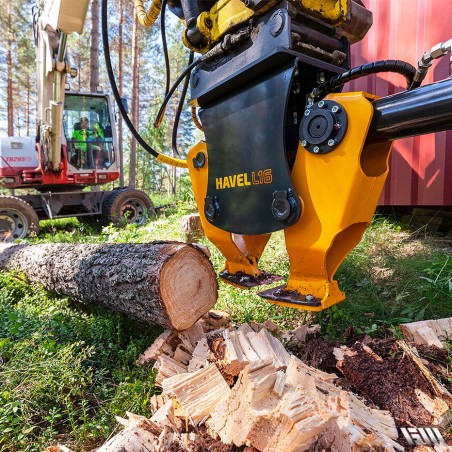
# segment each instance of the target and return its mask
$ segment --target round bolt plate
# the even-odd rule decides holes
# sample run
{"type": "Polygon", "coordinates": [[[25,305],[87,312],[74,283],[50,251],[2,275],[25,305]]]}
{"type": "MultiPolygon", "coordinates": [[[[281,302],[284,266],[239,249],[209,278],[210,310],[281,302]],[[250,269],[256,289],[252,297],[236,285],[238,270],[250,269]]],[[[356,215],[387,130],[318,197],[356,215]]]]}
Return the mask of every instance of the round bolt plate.
{"type": "Polygon", "coordinates": [[[316,154],[324,154],[332,151],[340,144],[346,133],[347,129],[347,115],[344,109],[336,102],[329,100],[322,100],[304,112],[304,116],[300,122],[299,135],[302,146],[309,152],[316,154]]]}

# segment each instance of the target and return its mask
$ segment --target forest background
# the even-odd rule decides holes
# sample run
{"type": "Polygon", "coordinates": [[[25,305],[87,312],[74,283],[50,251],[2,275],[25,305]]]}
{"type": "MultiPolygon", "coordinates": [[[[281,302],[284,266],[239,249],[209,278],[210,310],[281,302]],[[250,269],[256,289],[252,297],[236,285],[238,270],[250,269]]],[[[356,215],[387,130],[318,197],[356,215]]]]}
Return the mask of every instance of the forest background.
{"type": "MultiPolygon", "coordinates": [[[[129,116],[146,141],[160,152],[176,156],[171,144],[172,128],[182,89],[182,85],[174,94],[168,106],[164,120],[159,128],[154,128],[153,123],[164,96],[166,79],[163,49],[160,30],[160,20],[150,28],[139,26],[134,13],[132,0],[109,0],[108,5],[109,37],[114,73],[122,97],[128,99],[129,116]]],[[[33,32],[33,23],[36,0],[0,0],[0,136],[28,136],[36,134],[36,56],[33,32]]],[[[148,192],[174,195],[186,192],[189,182],[188,173],[184,170],[169,167],[158,162],[142,148],[132,138],[116,108],[117,127],[119,142],[121,177],[114,185],[135,187],[148,192]]],[[[77,68],[78,76],[72,79],[68,77],[68,82],[72,91],[96,92],[98,85],[107,93],[111,93],[104,61],[100,25],[100,0],[91,0],[83,34],[70,35],[68,49],[72,65],[77,68]]],[[[188,50],[183,45],[181,39],[183,26],[171,13],[167,12],[166,31],[171,67],[171,84],[186,67],[188,60],[188,50]]],[[[177,142],[179,153],[184,157],[189,149],[200,137],[200,133],[193,124],[190,112],[185,104],[179,125],[177,142]]]]}

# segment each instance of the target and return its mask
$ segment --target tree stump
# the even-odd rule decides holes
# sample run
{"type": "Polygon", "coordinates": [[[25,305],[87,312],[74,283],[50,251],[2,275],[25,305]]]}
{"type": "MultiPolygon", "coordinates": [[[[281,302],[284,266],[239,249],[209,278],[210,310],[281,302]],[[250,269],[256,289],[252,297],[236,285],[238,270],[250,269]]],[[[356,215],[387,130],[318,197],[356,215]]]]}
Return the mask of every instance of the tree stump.
{"type": "Polygon", "coordinates": [[[197,242],[205,236],[201,222],[200,216],[197,214],[193,215],[187,215],[181,218],[181,225],[183,240],[189,243],[197,242]]]}

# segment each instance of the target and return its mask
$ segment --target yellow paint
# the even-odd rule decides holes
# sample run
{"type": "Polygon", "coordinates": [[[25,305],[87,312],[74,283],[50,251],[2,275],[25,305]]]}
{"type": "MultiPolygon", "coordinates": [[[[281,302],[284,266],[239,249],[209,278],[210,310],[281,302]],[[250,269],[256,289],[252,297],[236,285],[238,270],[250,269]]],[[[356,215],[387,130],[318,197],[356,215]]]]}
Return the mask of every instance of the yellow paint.
{"type": "MultiPolygon", "coordinates": [[[[359,243],[365,230],[371,222],[388,173],[388,162],[392,146],[391,142],[364,145],[373,113],[371,102],[376,97],[360,93],[333,94],[327,98],[337,102],[345,109],[348,119],[347,133],[339,146],[329,154],[311,154],[300,145],[291,175],[292,180],[303,206],[301,219],[294,225],[285,230],[286,246],[290,262],[290,274],[285,289],[296,291],[303,296],[311,295],[321,300],[321,307],[310,307],[284,302],[269,301],[274,304],[314,311],[320,311],[344,300],[345,296],[334,279],[335,272],[350,251],[359,243]]],[[[258,266],[259,259],[270,235],[248,236],[235,235],[216,227],[207,221],[204,214],[204,200],[207,195],[208,171],[208,156],[206,144],[201,142],[189,151],[187,161],[194,192],[203,227],[207,237],[216,246],[226,259],[225,268],[231,275],[240,272],[256,277],[262,273],[258,266]],[[194,168],[193,159],[199,151],[205,154],[207,164],[202,168],[194,168]]],[[[241,173],[234,178],[220,178],[222,184],[242,181],[241,173]]],[[[257,180],[265,180],[265,170],[251,175],[257,180]]],[[[243,184],[246,179],[243,173],[243,184]]]]}
{"type": "Polygon", "coordinates": [[[348,10],[348,4],[350,0],[292,0],[292,3],[298,5],[308,13],[314,16],[320,17],[327,21],[337,25],[346,21],[348,10]]]}
{"type": "MultiPolygon", "coordinates": [[[[373,113],[372,105],[364,93],[331,94],[328,98],[340,103],[347,112],[348,122],[347,132],[341,144],[333,151],[327,154],[319,155],[311,154],[300,146],[291,176],[296,190],[303,201],[303,209],[302,216],[298,222],[285,230],[286,246],[290,261],[290,273],[286,290],[295,290],[305,296],[309,294],[321,300],[321,308],[302,307],[302,309],[318,311],[344,300],[345,296],[333,278],[338,267],[352,249],[359,243],[365,230],[370,224],[388,172],[388,161],[391,149],[391,143],[384,143],[363,147],[373,113]]],[[[287,303],[277,303],[287,307],[287,303]]]]}
{"type": "Polygon", "coordinates": [[[244,3],[240,0],[218,0],[209,12],[203,12],[198,16],[197,25],[202,34],[204,34],[208,40],[210,45],[215,43],[232,28],[250,19],[255,14],[252,10],[245,7],[244,3]],[[212,24],[210,28],[206,26],[206,20],[210,20],[212,24]]]}

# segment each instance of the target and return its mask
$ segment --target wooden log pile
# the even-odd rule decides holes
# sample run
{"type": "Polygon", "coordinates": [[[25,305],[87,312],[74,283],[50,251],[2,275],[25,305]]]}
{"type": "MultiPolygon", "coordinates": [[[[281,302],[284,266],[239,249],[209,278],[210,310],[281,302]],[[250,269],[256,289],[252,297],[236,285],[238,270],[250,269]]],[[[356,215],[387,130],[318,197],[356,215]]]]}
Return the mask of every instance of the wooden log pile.
{"type": "MultiPolygon", "coordinates": [[[[212,450],[223,452],[242,450],[249,452],[334,451],[405,451],[397,426],[443,425],[452,406],[452,396],[442,384],[433,377],[414,348],[404,341],[366,340],[357,342],[351,347],[337,347],[334,352],[346,386],[360,393],[366,385],[372,388],[366,395],[366,403],[354,393],[337,385],[337,375],[311,367],[287,351],[281,341],[268,330],[278,331],[273,323],[242,325],[238,329],[231,327],[229,316],[217,311],[211,311],[185,332],[166,330],[137,360],[138,365],[152,365],[156,373],[156,384],[162,388],[162,394],[152,396],[150,401],[153,415],[150,419],[130,413],[128,419],[116,418],[125,428],[101,447],[96,452],[173,451],[191,451],[212,450]],[[394,369],[388,373],[387,365],[394,369]]],[[[417,452],[426,451],[447,452],[447,445],[422,446],[411,449],[417,452]]],[[[306,332],[304,327],[283,335],[290,339],[306,332]]],[[[430,322],[430,328],[437,332],[446,321],[430,322]]],[[[416,326],[422,329],[426,325],[407,325],[412,337],[416,337],[416,326]]],[[[65,448],[54,448],[50,451],[69,451],[65,448]]],[[[451,334],[450,328],[441,337],[451,334]]]]}
{"type": "Polygon", "coordinates": [[[138,364],[151,364],[157,373],[156,384],[162,387],[163,394],[151,397],[153,416],[148,419],[129,414],[129,420],[118,419],[126,428],[100,448],[99,452],[146,450],[153,451],[180,450],[196,451],[197,432],[206,431],[218,444],[210,450],[236,450],[231,447],[242,447],[249,451],[282,452],[329,449],[338,451],[369,450],[402,451],[403,447],[395,441],[399,435],[391,413],[367,406],[361,399],[335,385],[337,375],[326,373],[305,364],[287,351],[281,342],[262,325],[253,325],[254,329],[245,324],[236,329],[227,326],[227,319],[216,314],[212,320],[223,322],[219,328],[214,328],[207,315],[190,329],[181,333],[166,330],[138,360],[138,364]],[[225,446],[229,445],[232,449],[220,449],[218,445],[225,446]]]}

